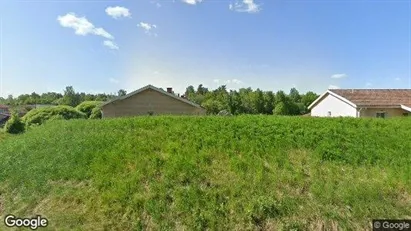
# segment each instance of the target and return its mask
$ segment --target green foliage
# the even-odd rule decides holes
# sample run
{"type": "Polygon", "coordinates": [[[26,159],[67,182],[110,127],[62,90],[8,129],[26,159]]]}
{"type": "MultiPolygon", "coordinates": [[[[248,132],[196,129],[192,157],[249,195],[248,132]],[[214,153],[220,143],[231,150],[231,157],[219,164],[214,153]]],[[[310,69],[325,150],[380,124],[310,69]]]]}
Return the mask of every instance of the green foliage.
{"type": "Polygon", "coordinates": [[[201,105],[206,109],[206,110],[208,114],[216,114],[220,112],[220,111],[224,109],[224,108],[220,101],[211,99],[207,100],[201,105]]]}
{"type": "Polygon", "coordinates": [[[34,109],[27,113],[23,118],[24,123],[28,126],[30,126],[34,124],[40,125],[44,123],[46,121],[51,119],[55,120],[62,119],[66,120],[73,119],[83,119],[87,118],[86,114],[75,109],[75,108],[69,106],[65,106],[61,105],[63,106],[47,107],[34,109]]]}
{"type": "Polygon", "coordinates": [[[283,102],[278,102],[275,107],[275,108],[273,112],[273,114],[278,115],[287,115],[289,112],[287,107],[285,103],[283,102]]]}
{"type": "Polygon", "coordinates": [[[93,109],[100,106],[103,102],[99,101],[84,101],[76,107],[77,110],[86,114],[87,118],[89,118],[91,116],[93,109]]]}
{"type": "MultiPolygon", "coordinates": [[[[25,105],[43,104],[60,105],[73,105],[78,104],[84,101],[106,101],[116,96],[112,94],[90,94],[75,92],[73,87],[68,86],[70,87],[66,87],[64,97],[61,93],[51,92],[43,93],[40,95],[34,92],[30,94],[24,94],[17,96],[19,97],[14,97],[10,95],[5,99],[0,96],[0,104],[4,104],[12,106],[25,105]]],[[[124,90],[120,90],[121,94],[126,92],[124,90]]]]}
{"type": "Polygon", "coordinates": [[[305,105],[303,106],[307,107],[319,97],[320,96],[315,93],[310,91],[308,92],[304,95],[302,97],[301,102],[305,105]]]}
{"type": "Polygon", "coordinates": [[[67,86],[65,90],[64,91],[64,95],[62,99],[62,105],[67,105],[73,107],[75,107],[81,103],[81,99],[79,94],[77,94],[72,86],[67,86]]]}
{"type": "MultiPolygon", "coordinates": [[[[193,102],[202,105],[206,108],[208,114],[215,114],[222,110],[228,110],[232,115],[247,114],[272,114],[275,109],[276,103],[283,102],[284,110],[288,112],[282,115],[299,115],[309,113],[307,107],[319,96],[311,91],[301,95],[296,88],[292,88],[287,96],[282,90],[276,92],[270,91],[263,91],[259,89],[254,90],[249,87],[236,90],[227,90],[226,85],[222,85],[214,90],[210,90],[201,84],[196,88],[190,85],[185,90],[184,97],[193,102]]],[[[0,97],[0,104],[14,105],[37,104],[68,105],[71,106],[76,106],[86,101],[107,101],[117,96],[123,96],[128,93],[123,89],[120,89],[116,95],[110,94],[89,94],[76,92],[72,86],[67,86],[64,91],[64,95],[53,92],[44,93],[40,95],[34,92],[30,94],[24,94],[15,98],[11,95],[6,99],[0,97]]],[[[85,113],[90,115],[92,108],[85,113]]]]}
{"type": "Polygon", "coordinates": [[[102,117],[101,108],[102,107],[98,106],[94,108],[93,109],[89,117],[91,119],[101,119],[102,117]]]}
{"type": "Polygon", "coordinates": [[[290,91],[289,96],[291,100],[295,103],[299,103],[300,102],[302,98],[297,89],[296,88],[292,88],[290,91]]]}
{"type": "Polygon", "coordinates": [[[4,131],[11,134],[16,134],[23,133],[25,130],[25,126],[23,122],[21,120],[17,113],[14,112],[4,126],[4,131]]]}
{"type": "Polygon", "coordinates": [[[6,139],[10,137],[12,135],[6,132],[2,129],[0,129],[0,142],[1,142],[6,139]]]}
{"type": "Polygon", "coordinates": [[[270,230],[369,230],[370,217],[407,217],[411,212],[411,141],[409,137],[411,122],[408,118],[384,120],[369,119],[262,116],[216,116],[193,117],[167,116],[124,118],[104,120],[92,120],[54,121],[16,136],[10,136],[0,142],[0,175],[1,199],[12,203],[3,203],[2,211],[6,214],[31,214],[34,210],[50,219],[49,230],[87,230],[91,228],[99,230],[270,230]]]}
{"type": "Polygon", "coordinates": [[[127,91],[123,89],[121,89],[117,92],[119,93],[117,94],[119,97],[127,95],[127,91]]]}

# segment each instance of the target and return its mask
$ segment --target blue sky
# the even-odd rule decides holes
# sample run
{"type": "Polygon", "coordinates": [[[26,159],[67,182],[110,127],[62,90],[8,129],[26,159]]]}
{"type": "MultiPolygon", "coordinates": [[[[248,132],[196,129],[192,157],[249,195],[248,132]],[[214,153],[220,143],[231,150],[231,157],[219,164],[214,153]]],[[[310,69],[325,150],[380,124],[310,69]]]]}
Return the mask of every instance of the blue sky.
{"type": "Polygon", "coordinates": [[[104,0],[100,1],[90,0],[28,0],[22,1],[6,0],[0,1],[1,35],[1,66],[2,84],[0,96],[15,95],[24,93],[53,91],[62,92],[65,87],[71,85],[77,91],[95,93],[100,92],[113,93],[120,89],[131,91],[149,84],[164,88],[171,86],[181,94],[188,85],[196,86],[201,83],[213,89],[225,83],[229,89],[248,87],[277,91],[296,87],[300,92],[313,91],[321,93],[330,87],[349,88],[410,88],[411,1],[407,0],[345,0],[167,0],[104,0]]]}

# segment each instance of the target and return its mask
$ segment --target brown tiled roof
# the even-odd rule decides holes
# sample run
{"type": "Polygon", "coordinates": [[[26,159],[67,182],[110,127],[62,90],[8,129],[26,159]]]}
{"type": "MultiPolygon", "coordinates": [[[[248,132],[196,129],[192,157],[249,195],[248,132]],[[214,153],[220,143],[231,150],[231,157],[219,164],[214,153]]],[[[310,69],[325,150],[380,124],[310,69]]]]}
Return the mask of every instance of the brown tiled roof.
{"type": "Polygon", "coordinates": [[[341,96],[350,101],[358,106],[397,106],[404,105],[411,108],[411,89],[331,89],[329,90],[341,96]]]}

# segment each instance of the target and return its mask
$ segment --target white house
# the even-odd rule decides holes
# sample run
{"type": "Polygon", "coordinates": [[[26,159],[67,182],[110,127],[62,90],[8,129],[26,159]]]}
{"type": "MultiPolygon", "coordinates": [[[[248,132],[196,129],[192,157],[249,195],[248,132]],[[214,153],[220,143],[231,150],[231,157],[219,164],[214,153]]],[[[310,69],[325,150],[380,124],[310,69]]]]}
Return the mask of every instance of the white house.
{"type": "Polygon", "coordinates": [[[341,116],[356,117],[380,117],[382,118],[400,116],[406,116],[411,115],[411,89],[329,89],[315,100],[308,108],[311,110],[311,116],[324,117],[337,117],[341,116]]]}

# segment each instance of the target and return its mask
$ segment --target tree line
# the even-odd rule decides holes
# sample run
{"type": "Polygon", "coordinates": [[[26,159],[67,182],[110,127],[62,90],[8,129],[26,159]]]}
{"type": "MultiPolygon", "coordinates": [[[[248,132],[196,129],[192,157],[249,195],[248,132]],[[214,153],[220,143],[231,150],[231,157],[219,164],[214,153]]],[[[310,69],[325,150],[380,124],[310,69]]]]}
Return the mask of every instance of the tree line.
{"type": "MultiPolygon", "coordinates": [[[[288,115],[299,115],[309,113],[307,107],[319,96],[315,93],[310,91],[301,95],[297,89],[292,88],[288,94],[281,90],[276,92],[270,91],[263,91],[259,89],[254,90],[250,88],[241,88],[238,90],[227,90],[226,85],[223,85],[214,90],[209,90],[201,84],[196,88],[189,86],[185,90],[184,97],[204,107],[208,114],[217,114],[220,112],[225,111],[234,115],[243,114],[265,114],[288,115]]],[[[85,101],[107,101],[116,97],[123,96],[127,94],[126,90],[121,89],[115,94],[92,94],[81,92],[76,92],[72,86],[67,86],[63,94],[54,92],[50,92],[39,94],[34,92],[30,94],[23,94],[16,97],[10,95],[6,98],[0,97],[0,104],[5,104],[11,106],[33,105],[38,104],[66,105],[74,107],[85,101]]]]}
{"type": "Polygon", "coordinates": [[[281,90],[276,92],[270,91],[263,91],[259,89],[254,90],[250,88],[241,88],[238,90],[230,90],[228,91],[225,85],[223,85],[214,90],[210,90],[202,85],[200,84],[196,89],[192,86],[187,87],[185,93],[185,97],[194,102],[204,107],[209,114],[216,114],[222,111],[226,111],[234,115],[243,114],[265,114],[288,115],[300,115],[308,113],[308,106],[319,96],[315,93],[310,91],[304,94],[300,94],[296,88],[292,88],[288,94],[281,90]]]}
{"type": "Polygon", "coordinates": [[[66,105],[74,107],[85,101],[107,101],[118,96],[126,95],[126,90],[119,90],[117,94],[107,94],[103,93],[99,94],[93,94],[81,92],[76,92],[72,86],[67,86],[65,89],[63,94],[59,93],[53,92],[42,93],[41,95],[34,92],[30,94],[23,94],[16,97],[12,97],[14,96],[9,94],[7,98],[0,97],[0,104],[3,104],[11,106],[30,105],[41,104],[62,105],[66,105]]]}

